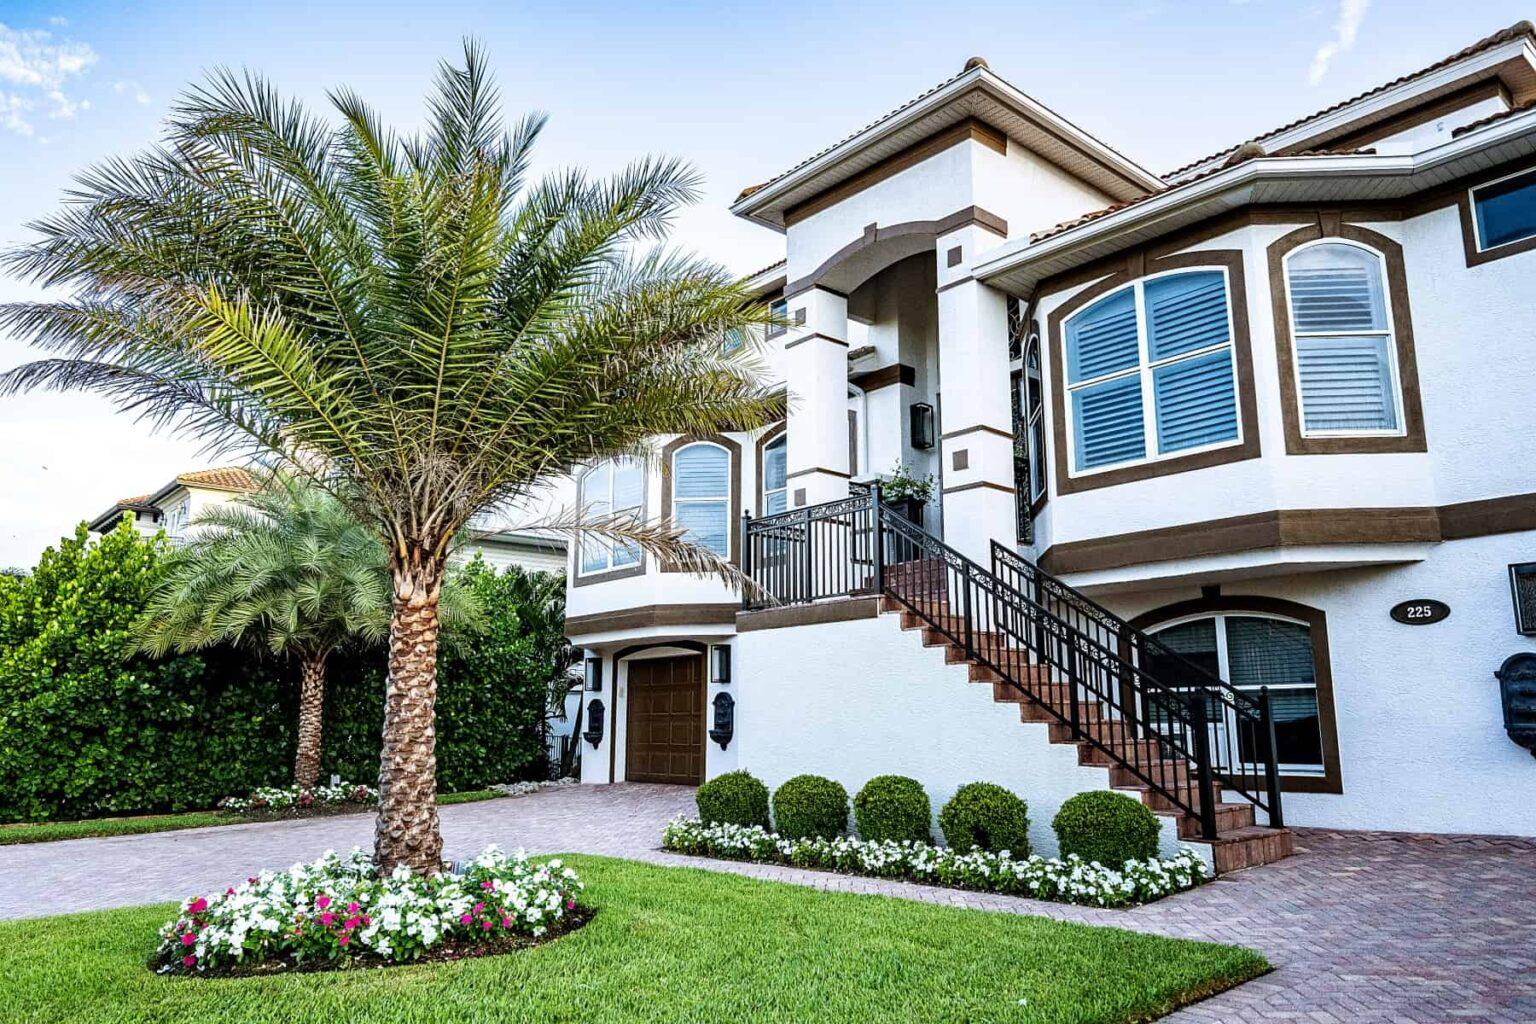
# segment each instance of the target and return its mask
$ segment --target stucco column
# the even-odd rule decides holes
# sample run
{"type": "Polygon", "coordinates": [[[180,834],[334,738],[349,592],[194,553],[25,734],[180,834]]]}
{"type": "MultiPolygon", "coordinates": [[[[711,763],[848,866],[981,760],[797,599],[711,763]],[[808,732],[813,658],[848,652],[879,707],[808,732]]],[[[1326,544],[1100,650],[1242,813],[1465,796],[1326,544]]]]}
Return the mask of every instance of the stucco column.
{"type": "Polygon", "coordinates": [[[787,306],[793,325],[784,344],[784,365],[789,404],[786,461],[790,508],[845,498],[850,477],[847,376],[847,299],[842,294],[814,287],[789,299],[787,306]]]}
{"type": "Polygon", "coordinates": [[[938,331],[941,407],[941,454],[943,474],[943,517],[945,541],[984,566],[990,564],[990,541],[1012,542],[1016,529],[1006,294],[971,278],[967,268],[975,255],[998,244],[998,236],[975,223],[939,237],[935,250],[938,261],[938,331]]]}

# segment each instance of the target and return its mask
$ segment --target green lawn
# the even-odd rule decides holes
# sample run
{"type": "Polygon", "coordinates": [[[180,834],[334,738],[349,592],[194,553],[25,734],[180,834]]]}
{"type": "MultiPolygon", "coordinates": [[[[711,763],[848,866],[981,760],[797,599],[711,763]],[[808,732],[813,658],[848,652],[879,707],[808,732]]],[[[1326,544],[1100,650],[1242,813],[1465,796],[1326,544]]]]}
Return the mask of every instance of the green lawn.
{"type": "MultiPolygon", "coordinates": [[[[170,814],[55,822],[8,824],[0,825],[0,845],[46,842],[71,839],[140,834],[264,821],[273,819],[215,810],[170,814]]],[[[500,798],[502,794],[488,789],[438,795],[438,805],[448,805],[500,798]]],[[[368,808],[350,810],[346,813],[369,813],[368,808]]]]}
{"type": "Polygon", "coordinates": [[[31,1024],[128,1024],[146,1022],[480,1024],[484,1022],[786,1022],[1138,1022],[1268,970],[1259,954],[1239,949],[879,897],[833,893],[702,870],[667,868],[605,858],[569,857],[588,883],[588,901],[599,913],[585,928],[534,950],[449,964],[241,979],[164,978],[144,967],[155,945],[154,930],[174,910],[171,905],[0,923],[0,1001],[6,1019],[31,1024]]]}

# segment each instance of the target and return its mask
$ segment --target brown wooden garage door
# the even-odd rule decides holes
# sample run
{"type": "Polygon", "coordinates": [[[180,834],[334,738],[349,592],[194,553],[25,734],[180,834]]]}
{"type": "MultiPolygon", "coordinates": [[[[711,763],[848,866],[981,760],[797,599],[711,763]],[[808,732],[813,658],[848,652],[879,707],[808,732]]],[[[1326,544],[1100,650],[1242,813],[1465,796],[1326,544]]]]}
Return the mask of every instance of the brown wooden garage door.
{"type": "Polygon", "coordinates": [[[627,759],[626,778],[631,781],[698,785],[703,779],[704,688],[702,655],[630,661],[628,672],[627,759]]]}

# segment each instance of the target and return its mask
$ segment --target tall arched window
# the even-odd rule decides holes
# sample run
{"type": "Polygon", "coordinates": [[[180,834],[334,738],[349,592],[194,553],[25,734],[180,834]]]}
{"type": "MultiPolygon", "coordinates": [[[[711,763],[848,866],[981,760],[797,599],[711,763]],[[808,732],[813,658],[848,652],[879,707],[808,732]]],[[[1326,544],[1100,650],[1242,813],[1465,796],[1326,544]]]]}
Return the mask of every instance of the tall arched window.
{"type": "Polygon", "coordinates": [[[1286,282],[1295,350],[1296,385],[1303,436],[1326,436],[1403,433],[1403,419],[1391,309],[1386,297],[1383,257],[1377,252],[1351,242],[1327,241],[1301,247],[1285,257],[1286,282]]]}
{"type": "Polygon", "coordinates": [[[677,525],[683,529],[688,540],[723,557],[729,557],[731,528],[730,507],[731,455],[725,448],[711,442],[695,442],[679,449],[673,454],[671,492],[673,515],[677,525]]]}
{"type": "MultiPolygon", "coordinates": [[[[644,488],[643,464],[631,458],[602,461],[586,473],[580,481],[580,503],[595,517],[605,517],[611,514],[643,518],[644,488]]],[[[586,537],[581,540],[579,572],[585,575],[638,566],[641,559],[640,549],[632,544],[616,543],[601,537],[586,537]]]]}
{"type": "Polygon", "coordinates": [[[773,515],[787,510],[787,433],[781,435],[763,447],[762,474],[762,515],[773,515]]]}
{"type": "Polygon", "coordinates": [[[1030,501],[1038,501],[1046,490],[1044,416],[1039,333],[1031,328],[1024,346],[1022,357],[1022,372],[1019,379],[1019,413],[1024,434],[1028,466],[1028,484],[1030,501]]]}

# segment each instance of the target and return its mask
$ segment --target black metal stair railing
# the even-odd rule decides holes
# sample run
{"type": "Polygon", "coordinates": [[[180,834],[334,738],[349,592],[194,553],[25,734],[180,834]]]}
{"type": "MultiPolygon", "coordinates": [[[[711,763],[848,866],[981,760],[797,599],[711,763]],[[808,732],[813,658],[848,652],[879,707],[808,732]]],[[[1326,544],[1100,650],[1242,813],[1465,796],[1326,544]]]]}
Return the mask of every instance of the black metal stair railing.
{"type": "Polygon", "coordinates": [[[1267,694],[1256,700],[1220,679],[1182,671],[1171,681],[1159,678],[1151,667],[1172,664],[1147,655],[1161,646],[1085,597],[1017,556],[992,558],[1003,574],[981,566],[882,504],[878,486],[848,498],[758,519],[743,519],[743,569],[758,587],[743,603],[750,608],[803,603],[852,594],[879,594],[891,598],[964,652],[968,660],[989,668],[1004,685],[1039,707],[1117,767],[1155,792],[1171,807],[1196,817],[1206,838],[1216,838],[1220,793],[1227,789],[1266,812],[1272,826],[1283,823],[1267,694]]]}

